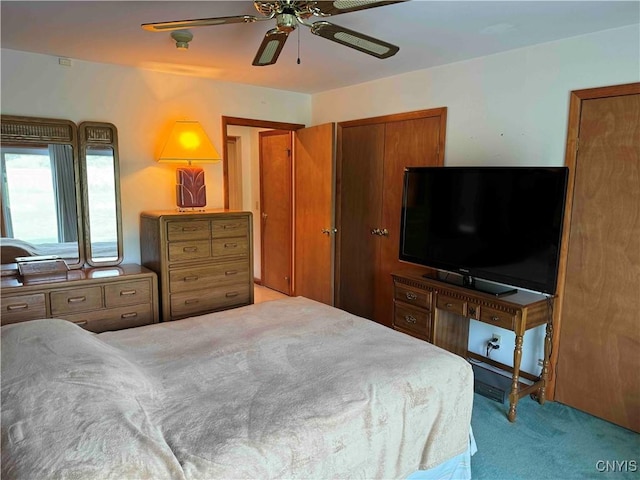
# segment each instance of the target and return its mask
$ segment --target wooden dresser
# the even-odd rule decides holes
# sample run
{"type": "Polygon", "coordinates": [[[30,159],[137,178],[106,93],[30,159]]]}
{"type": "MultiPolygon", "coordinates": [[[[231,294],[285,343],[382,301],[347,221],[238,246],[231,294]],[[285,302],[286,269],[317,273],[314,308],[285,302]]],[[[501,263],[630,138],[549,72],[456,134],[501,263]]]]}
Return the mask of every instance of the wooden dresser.
{"type": "Polygon", "coordinates": [[[507,415],[510,421],[515,421],[517,403],[523,396],[537,393],[538,402],[544,404],[548,382],[553,328],[552,320],[553,298],[527,291],[523,291],[500,297],[426,277],[415,271],[404,271],[392,274],[394,285],[394,329],[429,342],[460,356],[486,362],[511,374],[510,407],[507,415]],[[512,367],[491,360],[468,351],[468,335],[470,319],[512,331],[516,337],[512,367]],[[546,325],[543,366],[540,378],[520,369],[524,332],[541,325],[546,325]],[[532,382],[527,384],[520,381],[520,376],[532,382]]]}
{"type": "Polygon", "coordinates": [[[253,298],[252,216],[250,212],[216,210],[203,212],[152,211],[141,213],[141,257],[143,265],[157,273],[160,279],[161,317],[164,322],[210,312],[252,304],[253,298]]]}
{"type": "Polygon", "coordinates": [[[68,271],[66,280],[30,283],[23,283],[19,277],[13,276],[2,277],[1,284],[2,313],[1,320],[2,325],[43,318],[59,318],[71,321],[95,333],[111,330],[116,330],[156,323],[158,319],[157,294],[157,277],[155,273],[140,266],[127,264],[109,267],[82,268],[68,271]]]}

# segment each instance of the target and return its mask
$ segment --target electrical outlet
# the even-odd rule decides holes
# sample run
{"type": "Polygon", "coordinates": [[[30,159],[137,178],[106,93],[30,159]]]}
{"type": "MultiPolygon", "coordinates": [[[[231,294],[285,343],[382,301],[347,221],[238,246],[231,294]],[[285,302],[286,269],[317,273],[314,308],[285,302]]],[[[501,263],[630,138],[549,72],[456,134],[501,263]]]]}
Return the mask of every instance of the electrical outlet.
{"type": "Polygon", "coordinates": [[[500,344],[501,340],[501,336],[499,334],[493,333],[492,336],[492,342],[496,344],[500,344]]]}
{"type": "Polygon", "coordinates": [[[544,366],[544,362],[543,359],[538,359],[538,366],[542,367],[544,366]]]}

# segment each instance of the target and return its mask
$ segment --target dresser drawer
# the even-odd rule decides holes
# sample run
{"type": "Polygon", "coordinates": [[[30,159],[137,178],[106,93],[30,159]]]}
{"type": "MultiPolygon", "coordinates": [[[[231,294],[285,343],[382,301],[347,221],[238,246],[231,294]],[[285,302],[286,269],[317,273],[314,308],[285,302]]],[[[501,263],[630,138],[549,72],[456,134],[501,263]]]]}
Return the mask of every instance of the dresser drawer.
{"type": "Polygon", "coordinates": [[[438,294],[437,297],[436,304],[438,309],[444,310],[460,315],[464,316],[466,313],[466,302],[462,300],[444,295],[438,294]]]}
{"type": "Polygon", "coordinates": [[[199,241],[169,243],[168,254],[170,262],[195,260],[208,258],[210,255],[210,245],[208,240],[197,240],[199,241]]]}
{"type": "Polygon", "coordinates": [[[45,294],[41,293],[35,293],[37,294],[11,296],[2,299],[2,310],[1,321],[2,325],[24,321],[44,318],[46,317],[45,294]]]}
{"type": "Polygon", "coordinates": [[[104,286],[105,292],[105,306],[108,308],[127,305],[132,305],[151,302],[151,282],[148,280],[138,280],[136,281],[108,284],[104,286]]]}
{"type": "Polygon", "coordinates": [[[401,284],[395,284],[394,291],[394,298],[399,301],[409,304],[418,306],[422,308],[430,309],[432,300],[432,292],[415,288],[408,287],[401,284]]]}
{"type": "Polygon", "coordinates": [[[215,238],[238,237],[247,236],[249,231],[249,225],[247,219],[235,218],[231,218],[227,219],[215,219],[211,221],[212,237],[215,238]]]}
{"type": "Polygon", "coordinates": [[[394,306],[394,327],[415,332],[426,338],[430,338],[431,322],[431,315],[429,311],[416,308],[408,307],[398,302],[396,302],[394,306]]]}
{"type": "Polygon", "coordinates": [[[172,269],[169,273],[169,289],[171,293],[187,292],[191,290],[198,289],[211,288],[222,285],[236,283],[242,281],[246,282],[250,280],[250,267],[248,261],[244,260],[242,261],[192,268],[172,269]]]}
{"type": "Polygon", "coordinates": [[[87,330],[97,333],[108,331],[141,326],[153,323],[153,314],[151,304],[141,304],[143,305],[128,306],[70,315],[59,316],[61,318],[73,322],[87,330]]]}
{"type": "Polygon", "coordinates": [[[492,324],[499,327],[511,330],[515,329],[514,328],[514,317],[512,314],[482,306],[481,305],[480,310],[479,320],[482,322],[492,324]]]}
{"type": "Polygon", "coordinates": [[[174,319],[225,308],[237,305],[248,304],[250,296],[250,289],[249,285],[246,281],[245,283],[229,285],[208,290],[203,290],[174,294],[170,296],[171,315],[174,319]]]}
{"type": "Polygon", "coordinates": [[[228,238],[212,239],[212,255],[214,258],[235,257],[241,256],[246,257],[249,251],[249,245],[247,237],[240,237],[238,238],[228,238]]]}
{"type": "Polygon", "coordinates": [[[172,221],[167,223],[167,237],[169,241],[186,241],[204,239],[210,239],[210,224],[208,220],[195,220],[193,221],[172,221]]]}
{"type": "Polygon", "coordinates": [[[102,289],[99,285],[94,287],[90,287],[64,290],[54,291],[50,292],[51,312],[52,316],[56,316],[74,313],[78,312],[94,310],[102,308],[102,289]]]}

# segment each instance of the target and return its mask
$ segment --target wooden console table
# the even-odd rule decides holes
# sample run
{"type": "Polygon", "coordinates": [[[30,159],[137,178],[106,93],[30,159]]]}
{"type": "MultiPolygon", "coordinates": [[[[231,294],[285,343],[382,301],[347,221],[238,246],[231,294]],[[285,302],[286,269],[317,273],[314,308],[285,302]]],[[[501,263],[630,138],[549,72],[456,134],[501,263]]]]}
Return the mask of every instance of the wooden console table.
{"type": "Polygon", "coordinates": [[[466,358],[470,356],[483,359],[483,357],[468,351],[468,332],[470,319],[513,331],[516,337],[513,358],[513,368],[493,361],[491,364],[511,373],[508,419],[515,422],[517,402],[524,396],[536,393],[539,404],[544,404],[547,384],[553,331],[552,314],[553,299],[544,295],[523,291],[500,297],[452,284],[433,278],[425,278],[419,272],[405,271],[392,274],[394,282],[394,329],[424,340],[466,358]],[[523,340],[526,331],[545,324],[546,328],[543,365],[541,376],[536,377],[520,370],[523,340]],[[533,380],[531,385],[520,382],[520,376],[533,380]]]}

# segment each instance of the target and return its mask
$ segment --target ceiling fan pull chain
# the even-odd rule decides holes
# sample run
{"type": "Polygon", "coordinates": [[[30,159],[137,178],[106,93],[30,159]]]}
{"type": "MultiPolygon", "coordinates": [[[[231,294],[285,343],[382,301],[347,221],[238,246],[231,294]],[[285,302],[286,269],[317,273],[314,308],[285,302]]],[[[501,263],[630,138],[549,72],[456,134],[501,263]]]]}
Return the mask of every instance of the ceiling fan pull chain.
{"type": "Polygon", "coordinates": [[[297,64],[299,65],[301,63],[300,56],[300,29],[298,29],[298,51],[297,64]]]}

